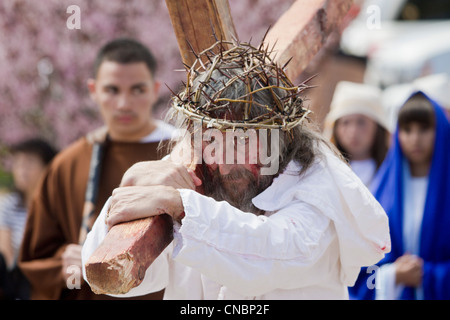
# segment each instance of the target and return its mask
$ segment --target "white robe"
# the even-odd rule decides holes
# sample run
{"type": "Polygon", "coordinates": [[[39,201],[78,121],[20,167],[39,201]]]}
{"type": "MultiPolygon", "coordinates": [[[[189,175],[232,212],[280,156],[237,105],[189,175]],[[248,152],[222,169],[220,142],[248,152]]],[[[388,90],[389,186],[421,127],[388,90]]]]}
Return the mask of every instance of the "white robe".
{"type": "MultiPolygon", "coordinates": [[[[149,268],[142,283],[128,292],[124,297],[142,295],[165,288],[165,299],[348,299],[347,286],[353,286],[362,266],[368,266],[377,263],[391,249],[387,216],[380,205],[347,165],[326,150],[326,158],[317,161],[302,177],[298,175],[300,167],[293,162],[273,181],[272,185],[252,200],[255,206],[266,211],[266,215],[260,216],[243,212],[224,202],[219,202],[190,190],[180,190],[185,212],[181,227],[177,224],[174,229],[174,240],[149,268]]],[[[83,266],[107,233],[105,218],[107,203],[88,236],[82,251],[83,266]]]]}
{"type": "Polygon", "coordinates": [[[377,169],[376,167],[376,163],[374,159],[367,159],[365,160],[356,160],[350,161],[350,165],[352,169],[355,173],[367,187],[369,187],[375,175],[377,169]]]}

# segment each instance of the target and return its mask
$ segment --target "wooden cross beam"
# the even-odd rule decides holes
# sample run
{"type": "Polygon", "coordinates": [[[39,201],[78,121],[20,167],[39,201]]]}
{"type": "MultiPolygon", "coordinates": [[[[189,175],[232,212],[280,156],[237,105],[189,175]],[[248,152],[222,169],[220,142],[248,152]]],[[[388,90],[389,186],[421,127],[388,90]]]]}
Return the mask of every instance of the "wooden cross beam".
{"type": "MultiPolygon", "coordinates": [[[[142,281],[144,271],[172,240],[172,225],[160,216],[126,223],[115,226],[110,230],[103,242],[91,257],[86,265],[86,272],[89,283],[95,292],[102,293],[125,293],[142,281]]],[[[284,65],[288,60],[292,59],[286,71],[291,80],[295,80],[301,73],[324,44],[329,34],[337,27],[351,6],[353,0],[297,0],[281,17],[266,35],[265,41],[269,48],[274,48],[275,60],[280,65],[284,65]]],[[[231,15],[228,0],[166,0],[167,5],[179,46],[182,59],[185,64],[189,66],[194,62],[196,58],[193,52],[200,52],[215,43],[216,39],[229,40],[238,39],[231,15]]]]}
{"type": "MultiPolygon", "coordinates": [[[[270,48],[274,47],[275,61],[280,65],[284,65],[288,60],[292,59],[288,66],[286,73],[293,82],[305,69],[324,44],[331,32],[339,27],[340,23],[352,5],[353,0],[297,0],[291,6],[280,18],[270,30],[265,38],[265,42],[270,48]]],[[[230,11],[228,0],[166,0],[167,5],[183,62],[190,67],[195,60],[195,56],[191,51],[200,52],[216,42],[214,35],[219,39],[231,41],[238,38],[230,11]]]]}
{"type": "Polygon", "coordinates": [[[198,53],[214,44],[216,39],[229,40],[237,39],[237,35],[231,15],[228,0],[166,0],[166,3],[177,40],[182,60],[185,65],[191,66],[196,59],[193,51],[198,53]]]}
{"type": "Polygon", "coordinates": [[[333,31],[338,29],[341,22],[351,7],[353,0],[297,0],[292,5],[280,18],[269,32],[265,39],[268,44],[275,43],[276,60],[281,65],[283,65],[292,58],[287,68],[286,73],[289,78],[293,81],[305,70],[309,63],[324,45],[328,37],[333,31]]]}

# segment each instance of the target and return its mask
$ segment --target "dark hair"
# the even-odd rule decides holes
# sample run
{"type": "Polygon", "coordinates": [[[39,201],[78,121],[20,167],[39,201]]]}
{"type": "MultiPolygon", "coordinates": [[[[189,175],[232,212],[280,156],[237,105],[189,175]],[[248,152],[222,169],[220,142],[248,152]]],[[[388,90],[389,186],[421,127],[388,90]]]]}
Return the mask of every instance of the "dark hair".
{"type": "Polygon", "coordinates": [[[25,140],[15,145],[10,148],[12,154],[20,152],[25,153],[38,155],[42,161],[45,165],[49,164],[57,153],[57,150],[50,144],[46,141],[42,139],[38,138],[31,139],[25,140]]]}
{"type": "MultiPolygon", "coordinates": [[[[389,139],[390,135],[389,131],[379,124],[377,122],[377,127],[372,145],[370,150],[370,154],[371,158],[375,160],[377,169],[380,167],[384,160],[389,148],[389,139]]],[[[333,130],[331,141],[333,142],[336,147],[347,161],[351,161],[352,155],[348,153],[345,149],[341,144],[336,133],[337,127],[338,126],[334,125],[333,130]]],[[[339,121],[339,119],[335,122],[339,121]]]]}
{"type": "Polygon", "coordinates": [[[144,62],[152,75],[155,75],[157,67],[157,63],[155,58],[148,48],[141,43],[133,39],[127,38],[118,38],[104,45],[100,50],[96,58],[94,65],[94,77],[97,77],[98,71],[102,62],[109,61],[125,64],[139,62],[144,62]]]}
{"type": "Polygon", "coordinates": [[[435,126],[435,116],[433,107],[431,102],[422,92],[417,92],[408,99],[401,108],[398,115],[398,125],[399,129],[400,129],[413,122],[418,123],[426,128],[430,128],[435,126]]]}

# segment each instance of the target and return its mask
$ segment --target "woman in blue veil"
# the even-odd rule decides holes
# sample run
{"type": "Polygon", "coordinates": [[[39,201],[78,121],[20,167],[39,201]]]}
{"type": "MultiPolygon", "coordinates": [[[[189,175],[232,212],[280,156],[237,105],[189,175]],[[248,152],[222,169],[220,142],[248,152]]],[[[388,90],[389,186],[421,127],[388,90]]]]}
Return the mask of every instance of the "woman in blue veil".
{"type": "Polygon", "coordinates": [[[433,152],[427,178],[426,195],[424,196],[423,215],[419,219],[419,228],[416,235],[412,235],[405,231],[409,222],[410,207],[411,195],[409,162],[404,153],[399,138],[399,125],[393,137],[393,143],[384,161],[372,183],[371,191],[388,214],[392,246],[391,252],[377,265],[382,268],[372,267],[362,270],[357,282],[350,290],[351,295],[359,299],[450,299],[450,126],[442,107],[421,92],[416,92],[408,101],[414,97],[420,96],[428,100],[434,112],[434,124],[435,134],[433,152]],[[397,283],[395,269],[391,269],[390,280],[387,271],[401,256],[414,255],[421,264],[420,277],[420,284],[411,286],[397,283]],[[415,237],[412,242],[409,237],[415,237]]]}

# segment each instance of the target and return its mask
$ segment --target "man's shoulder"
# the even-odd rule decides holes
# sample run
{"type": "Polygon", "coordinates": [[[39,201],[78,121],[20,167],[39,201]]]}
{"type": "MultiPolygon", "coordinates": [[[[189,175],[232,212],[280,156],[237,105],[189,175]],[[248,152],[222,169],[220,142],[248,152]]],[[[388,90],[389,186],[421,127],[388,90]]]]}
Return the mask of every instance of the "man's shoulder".
{"type": "Polygon", "coordinates": [[[90,154],[92,150],[92,144],[84,137],[82,137],[72,143],[59,152],[52,162],[51,168],[57,168],[67,166],[71,166],[75,162],[86,159],[90,159],[90,154]]]}
{"type": "Polygon", "coordinates": [[[349,182],[342,179],[341,175],[346,176],[342,171],[346,171],[346,165],[331,152],[325,151],[315,159],[314,163],[302,173],[302,166],[297,162],[292,160],[286,167],[274,180],[271,185],[266,190],[261,198],[267,203],[272,202],[278,205],[267,205],[273,208],[280,207],[294,201],[300,201],[311,204],[319,208],[324,209],[329,207],[335,194],[339,193],[342,186],[349,182]]]}
{"type": "Polygon", "coordinates": [[[170,124],[169,124],[161,120],[156,119],[155,121],[154,119],[154,124],[156,125],[156,129],[148,136],[143,139],[142,142],[158,142],[162,141],[171,140],[177,133],[177,129],[170,124]]]}

